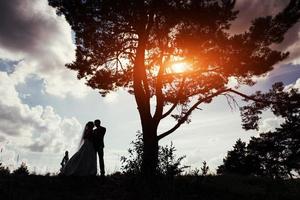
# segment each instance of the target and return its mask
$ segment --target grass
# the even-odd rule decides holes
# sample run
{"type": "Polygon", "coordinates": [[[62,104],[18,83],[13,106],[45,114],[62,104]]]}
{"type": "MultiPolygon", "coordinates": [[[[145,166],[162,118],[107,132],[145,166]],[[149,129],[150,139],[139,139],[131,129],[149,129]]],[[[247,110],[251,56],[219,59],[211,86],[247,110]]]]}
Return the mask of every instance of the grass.
{"type": "Polygon", "coordinates": [[[15,200],[50,200],[59,199],[63,200],[70,199],[82,199],[86,200],[95,199],[116,199],[120,200],[127,199],[161,199],[165,200],[172,199],[226,200],[295,200],[300,199],[300,180],[275,180],[263,178],[251,177],[229,176],[209,176],[205,177],[197,176],[180,176],[173,179],[161,178],[150,189],[141,178],[137,177],[115,174],[102,179],[99,177],[71,177],[49,176],[6,176],[0,177],[0,199],[15,200]]]}

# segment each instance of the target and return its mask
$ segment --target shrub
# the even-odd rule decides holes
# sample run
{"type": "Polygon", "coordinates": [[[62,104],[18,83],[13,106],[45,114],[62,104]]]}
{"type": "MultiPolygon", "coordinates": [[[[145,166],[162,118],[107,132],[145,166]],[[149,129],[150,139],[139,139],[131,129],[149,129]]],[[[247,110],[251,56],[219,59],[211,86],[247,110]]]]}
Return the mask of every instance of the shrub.
{"type": "MultiPolygon", "coordinates": [[[[183,170],[183,169],[189,167],[187,166],[182,166],[181,164],[182,160],[187,156],[182,156],[178,158],[176,157],[175,153],[176,149],[173,144],[172,141],[170,145],[163,146],[159,146],[158,161],[157,173],[162,175],[173,176],[180,174],[183,170]]],[[[142,134],[141,132],[137,132],[136,139],[130,143],[133,145],[133,148],[129,148],[128,151],[129,154],[128,157],[122,156],[121,159],[122,166],[121,167],[122,172],[126,174],[134,174],[136,175],[141,173],[142,162],[143,152],[143,143],[142,134]]]]}
{"type": "Polygon", "coordinates": [[[0,164],[0,176],[6,176],[10,175],[10,171],[8,167],[3,166],[1,162],[0,164]]]}
{"type": "Polygon", "coordinates": [[[29,171],[27,166],[26,163],[22,162],[22,165],[21,163],[20,167],[13,171],[13,175],[22,176],[24,176],[29,175],[29,171]]]}
{"type": "Polygon", "coordinates": [[[209,167],[206,162],[205,160],[203,163],[203,166],[201,168],[201,175],[204,176],[208,175],[209,167]]]}

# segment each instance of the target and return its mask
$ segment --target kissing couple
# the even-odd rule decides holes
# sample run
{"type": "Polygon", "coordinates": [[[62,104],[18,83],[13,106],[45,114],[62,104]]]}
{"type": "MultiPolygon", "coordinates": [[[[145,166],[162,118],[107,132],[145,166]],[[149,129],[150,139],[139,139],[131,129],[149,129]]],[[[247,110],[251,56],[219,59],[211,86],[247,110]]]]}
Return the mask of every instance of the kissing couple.
{"type": "Polygon", "coordinates": [[[103,141],[106,130],[106,128],[101,126],[101,122],[98,118],[94,122],[90,121],[87,123],[84,129],[80,143],[80,147],[78,151],[71,157],[61,171],[62,175],[71,176],[95,176],[97,173],[97,159],[96,154],[98,154],[99,159],[99,163],[101,176],[105,176],[104,161],[103,157],[104,155],[103,149],[104,147],[104,141],[103,141]]]}

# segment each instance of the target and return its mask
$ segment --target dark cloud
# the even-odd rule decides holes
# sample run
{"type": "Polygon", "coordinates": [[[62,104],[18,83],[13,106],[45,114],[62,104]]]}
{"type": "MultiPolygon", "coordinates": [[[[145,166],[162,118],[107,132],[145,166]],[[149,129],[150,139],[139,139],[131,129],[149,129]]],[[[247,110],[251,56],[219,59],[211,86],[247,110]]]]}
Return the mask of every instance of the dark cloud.
{"type": "Polygon", "coordinates": [[[72,40],[70,26],[66,21],[64,16],[57,16],[54,8],[48,5],[48,0],[9,0],[0,2],[0,58],[5,59],[22,59],[22,61],[16,65],[15,71],[19,79],[14,80],[23,83],[25,78],[34,74],[40,78],[44,83],[46,93],[65,98],[68,94],[77,97],[82,97],[86,95],[88,91],[88,87],[84,85],[84,81],[78,81],[76,77],[76,72],[71,71],[64,67],[66,63],[72,62],[75,57],[75,46],[72,40]],[[76,92],[74,88],[81,90],[76,92]]]}
{"type": "Polygon", "coordinates": [[[19,136],[33,129],[36,131],[41,132],[45,132],[47,131],[47,127],[43,126],[31,115],[27,115],[22,113],[22,107],[14,105],[6,105],[2,103],[0,103],[0,131],[12,136],[19,136]]]}
{"type": "MultiPolygon", "coordinates": [[[[252,20],[258,17],[270,16],[274,16],[285,8],[291,0],[270,0],[266,1],[260,0],[237,0],[235,8],[240,11],[237,19],[233,23],[231,29],[231,33],[239,33],[243,32],[247,30],[251,24],[252,20]]],[[[300,32],[300,23],[297,23],[286,33],[284,41],[280,44],[273,47],[276,49],[282,51],[290,51],[290,55],[286,62],[292,61],[300,56],[300,45],[298,33],[300,32]]]]}
{"type": "Polygon", "coordinates": [[[33,152],[43,152],[45,148],[46,148],[48,144],[41,144],[38,142],[36,142],[26,147],[27,148],[33,152]]]}
{"type": "Polygon", "coordinates": [[[2,0],[0,3],[1,12],[0,13],[0,45],[5,48],[14,51],[22,51],[29,52],[34,51],[40,48],[40,41],[46,38],[54,31],[57,30],[57,25],[54,20],[50,20],[46,16],[41,14],[38,8],[34,9],[31,5],[39,5],[38,2],[40,0],[2,0]]]}
{"type": "Polygon", "coordinates": [[[239,11],[238,17],[237,18],[234,22],[232,27],[232,32],[242,32],[248,29],[251,24],[251,21],[258,17],[261,17],[270,15],[274,15],[278,13],[288,4],[289,0],[270,0],[266,1],[258,0],[237,0],[236,2],[235,9],[239,11]]]}

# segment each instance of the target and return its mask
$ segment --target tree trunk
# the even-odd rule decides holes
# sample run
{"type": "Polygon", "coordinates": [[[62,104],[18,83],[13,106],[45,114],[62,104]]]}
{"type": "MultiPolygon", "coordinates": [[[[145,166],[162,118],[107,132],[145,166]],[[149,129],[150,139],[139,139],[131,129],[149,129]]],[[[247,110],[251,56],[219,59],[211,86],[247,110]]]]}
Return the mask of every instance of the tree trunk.
{"type": "Polygon", "coordinates": [[[143,127],[143,138],[144,146],[143,153],[142,172],[143,176],[147,178],[151,178],[155,177],[157,169],[158,161],[158,148],[157,131],[157,127],[148,122],[143,127]]]}

